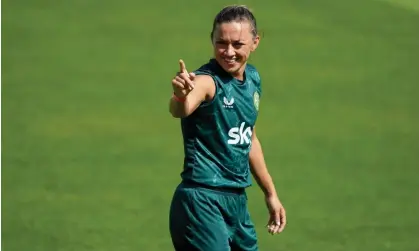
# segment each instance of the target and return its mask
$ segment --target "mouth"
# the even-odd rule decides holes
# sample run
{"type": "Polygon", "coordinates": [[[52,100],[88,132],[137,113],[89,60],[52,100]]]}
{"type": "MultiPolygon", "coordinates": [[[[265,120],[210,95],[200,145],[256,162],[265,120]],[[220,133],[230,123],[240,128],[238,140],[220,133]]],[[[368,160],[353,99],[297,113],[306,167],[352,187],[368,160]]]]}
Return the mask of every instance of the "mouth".
{"type": "Polygon", "coordinates": [[[237,57],[233,57],[231,58],[223,58],[225,63],[228,65],[233,65],[239,61],[237,61],[238,59],[237,57]]]}

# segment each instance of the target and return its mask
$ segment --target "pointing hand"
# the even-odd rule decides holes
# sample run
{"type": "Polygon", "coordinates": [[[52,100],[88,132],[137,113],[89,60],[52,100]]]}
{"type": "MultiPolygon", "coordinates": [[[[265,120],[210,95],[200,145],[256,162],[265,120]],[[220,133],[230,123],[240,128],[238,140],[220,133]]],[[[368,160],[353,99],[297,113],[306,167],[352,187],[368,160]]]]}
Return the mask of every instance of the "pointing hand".
{"type": "Polygon", "coordinates": [[[179,60],[180,71],[175,76],[172,81],[172,85],[174,93],[176,96],[181,98],[185,97],[192,91],[194,87],[194,82],[192,81],[196,78],[194,73],[188,73],[185,64],[183,60],[179,60]]]}

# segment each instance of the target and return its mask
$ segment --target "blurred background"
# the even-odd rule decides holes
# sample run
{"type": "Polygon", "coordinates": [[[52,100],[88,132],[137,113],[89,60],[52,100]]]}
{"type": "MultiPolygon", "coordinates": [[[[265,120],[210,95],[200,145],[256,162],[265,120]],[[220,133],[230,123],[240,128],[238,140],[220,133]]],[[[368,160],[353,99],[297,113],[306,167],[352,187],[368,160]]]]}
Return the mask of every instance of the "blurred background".
{"type": "Polygon", "coordinates": [[[257,186],[249,188],[249,208],[257,229],[261,250],[310,250],[419,251],[419,113],[419,3],[414,0],[375,1],[371,0],[336,1],[328,0],[232,1],[177,1],[90,0],[56,1],[3,0],[2,8],[2,250],[60,251],[75,250],[173,250],[168,229],[168,211],[174,188],[179,184],[183,153],[179,122],[168,113],[168,101],[171,95],[171,79],[178,69],[178,61],[181,57],[190,71],[208,61],[212,54],[209,36],[214,16],[223,6],[234,3],[246,4],[252,8],[263,36],[260,47],[250,60],[262,74],[263,94],[257,127],[268,165],[288,214],[288,226],[282,234],[271,237],[264,228],[268,218],[262,194],[257,186]]]}

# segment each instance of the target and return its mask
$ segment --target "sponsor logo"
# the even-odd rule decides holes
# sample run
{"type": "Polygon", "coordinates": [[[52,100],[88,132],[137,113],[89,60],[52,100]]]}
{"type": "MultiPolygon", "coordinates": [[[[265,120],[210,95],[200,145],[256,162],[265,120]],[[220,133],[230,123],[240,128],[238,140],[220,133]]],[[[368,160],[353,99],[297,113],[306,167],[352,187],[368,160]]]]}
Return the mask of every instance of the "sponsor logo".
{"type": "Polygon", "coordinates": [[[252,133],[252,129],[250,126],[245,128],[245,122],[242,122],[240,126],[241,127],[234,127],[229,130],[228,134],[230,138],[228,141],[228,144],[234,145],[241,144],[250,144],[251,140],[252,133]]]}

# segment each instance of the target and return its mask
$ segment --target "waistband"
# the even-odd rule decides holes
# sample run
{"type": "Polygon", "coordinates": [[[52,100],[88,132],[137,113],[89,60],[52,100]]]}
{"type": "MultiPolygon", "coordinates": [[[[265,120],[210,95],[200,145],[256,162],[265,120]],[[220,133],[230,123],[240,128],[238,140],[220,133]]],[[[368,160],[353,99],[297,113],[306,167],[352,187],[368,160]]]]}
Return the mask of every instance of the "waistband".
{"type": "Polygon", "coordinates": [[[182,181],[180,185],[181,187],[186,188],[201,188],[209,190],[216,192],[220,192],[225,193],[240,195],[245,194],[245,188],[241,188],[225,187],[219,187],[211,186],[204,184],[199,183],[191,181],[182,181]]]}

